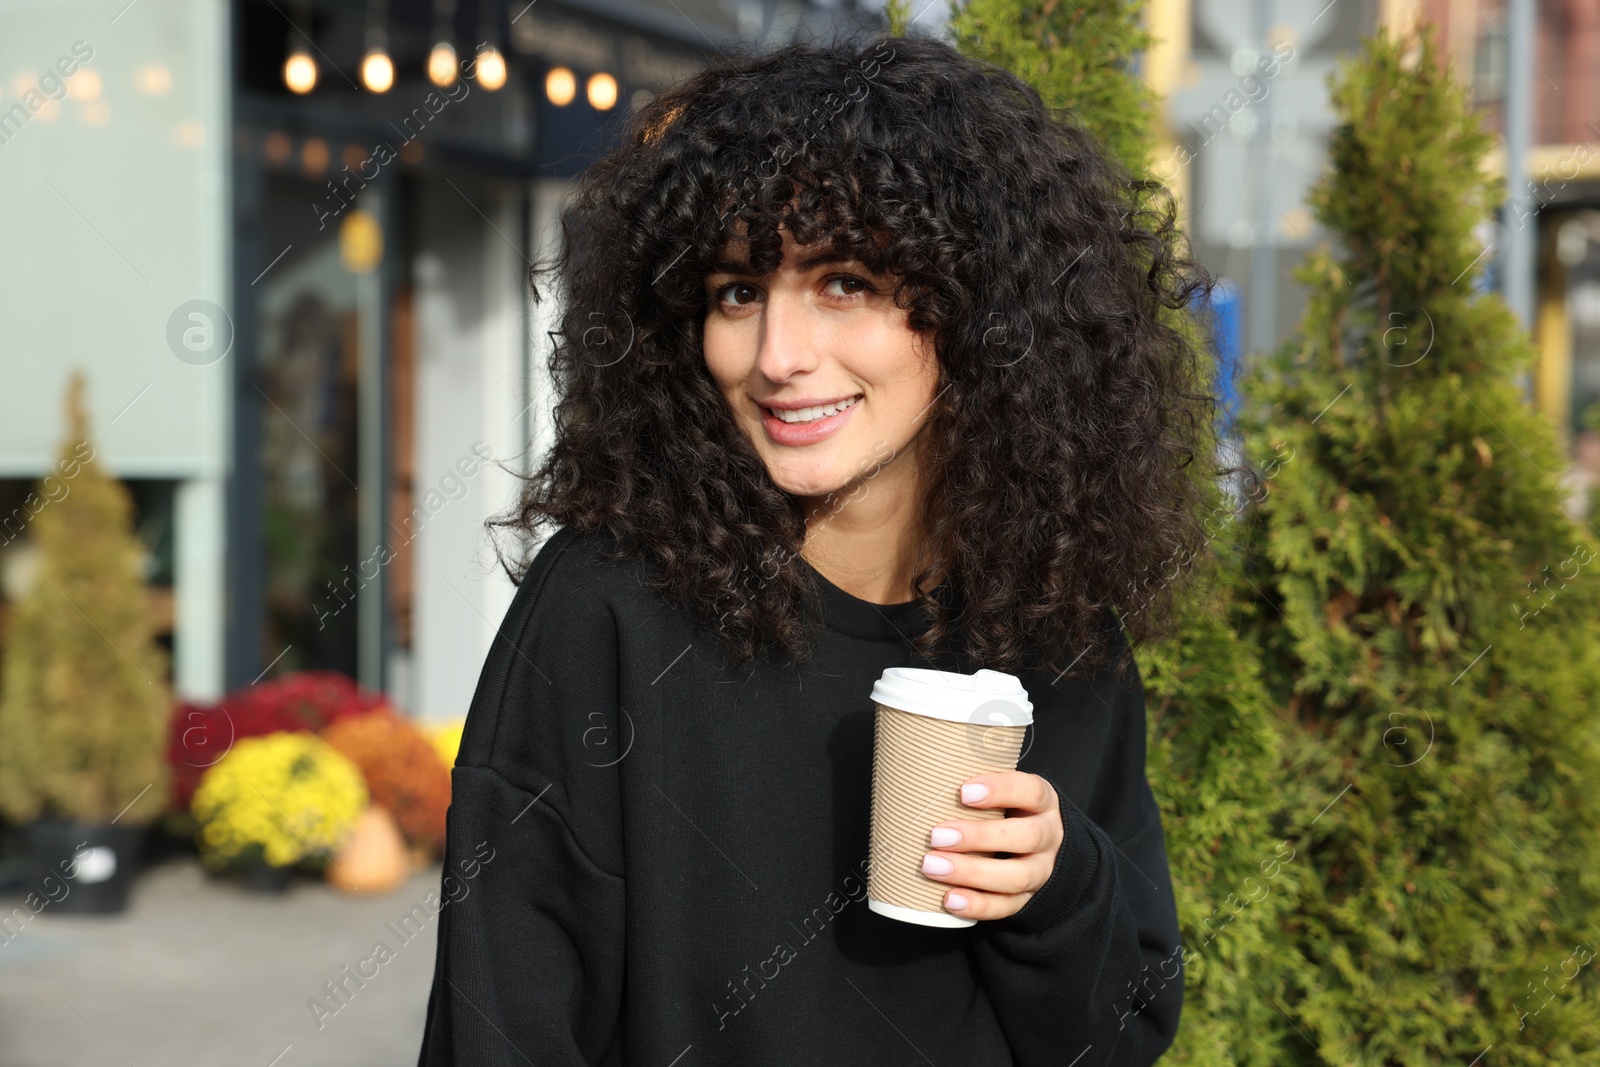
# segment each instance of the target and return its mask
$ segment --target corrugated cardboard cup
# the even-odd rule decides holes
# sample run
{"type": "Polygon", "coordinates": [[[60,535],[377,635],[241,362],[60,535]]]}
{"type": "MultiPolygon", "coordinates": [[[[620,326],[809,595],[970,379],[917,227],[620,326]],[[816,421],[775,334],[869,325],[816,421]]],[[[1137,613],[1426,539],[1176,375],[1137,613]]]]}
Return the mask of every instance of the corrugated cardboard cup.
{"type": "Polygon", "coordinates": [[[1033,707],[1017,676],[985,669],[972,674],[896,666],[885,670],[871,691],[876,708],[868,889],[869,909],[887,917],[929,926],[966,927],[976,923],[945,910],[942,898],[953,885],[928,878],[921,870],[931,828],[945,820],[1003,819],[1004,809],[969,808],[960,801],[960,785],[975,775],[1015,770],[1033,707]]]}

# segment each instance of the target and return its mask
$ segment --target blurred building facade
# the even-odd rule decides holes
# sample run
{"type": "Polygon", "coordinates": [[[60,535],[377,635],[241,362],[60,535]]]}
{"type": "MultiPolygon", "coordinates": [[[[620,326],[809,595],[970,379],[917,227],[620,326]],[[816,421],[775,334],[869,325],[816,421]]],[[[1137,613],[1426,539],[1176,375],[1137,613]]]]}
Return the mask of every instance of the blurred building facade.
{"type": "Polygon", "coordinates": [[[0,9],[0,226],[10,254],[0,258],[0,515],[16,519],[0,537],[1,618],[32,581],[24,499],[56,460],[66,377],[74,365],[86,370],[97,455],[135,491],[154,611],[174,653],[174,688],[199,699],[298,667],[343,670],[425,719],[462,716],[512,589],[483,525],[511,504],[548,431],[548,383],[542,380],[554,300],[533,301],[525,283],[528,265],[556,248],[561,197],[631,110],[732,42],[769,44],[881,31],[882,4],[863,0],[252,0],[15,0],[0,9]]]}
{"type": "MultiPolygon", "coordinates": [[[[1506,0],[1150,0],[1151,29],[1160,41],[1143,63],[1146,77],[1165,100],[1164,134],[1154,168],[1182,200],[1194,249],[1203,263],[1224,280],[1222,320],[1235,322],[1233,346],[1245,358],[1283,343],[1301,317],[1306,294],[1288,274],[1327,234],[1306,211],[1305,194],[1325,166],[1325,145],[1331,122],[1325,81],[1340,59],[1381,24],[1397,31],[1422,22],[1437,35],[1442,60],[1465,87],[1488,128],[1502,134],[1510,45],[1506,0]]],[[[1537,235],[1534,333],[1540,354],[1530,384],[1534,399],[1569,444],[1584,428],[1584,412],[1600,398],[1600,4],[1592,0],[1536,0],[1533,144],[1525,160],[1530,208],[1525,221],[1537,235]]],[[[1486,255],[1479,289],[1500,286],[1500,218],[1479,228],[1486,255]]],[[[1503,148],[1486,160],[1487,170],[1505,174],[1503,148]]]]}
{"type": "MultiPolygon", "coordinates": [[[[29,580],[24,497],[55,460],[67,371],[86,368],[99,455],[133,488],[150,560],[151,607],[173,648],[178,693],[201,698],[297,667],[342,669],[427,719],[462,715],[512,591],[482,524],[514,501],[519,477],[548,442],[548,384],[542,377],[555,301],[534,302],[523,282],[527,265],[554,250],[561,198],[630,110],[732,41],[774,43],[883,29],[882,0],[14,0],[0,10],[0,229],[12,254],[0,258],[0,620],[29,580]],[[443,42],[455,53],[429,75],[443,42]]],[[[1288,273],[1324,235],[1305,209],[1305,193],[1325,164],[1328,73],[1378,25],[1431,20],[1492,125],[1504,94],[1504,11],[1487,0],[1147,0],[1156,46],[1135,62],[1166,103],[1154,170],[1179,196],[1197,254],[1223,281],[1223,348],[1242,357],[1279,345],[1299,320],[1305,297],[1288,273]]],[[[1531,156],[1539,250],[1537,401],[1568,434],[1600,391],[1600,74],[1600,6],[1588,0],[1540,3],[1538,130],[1531,156]]],[[[945,5],[913,3],[921,30],[939,32],[945,5]]]]}
{"type": "MultiPolygon", "coordinates": [[[[1586,410],[1600,399],[1600,5],[1591,0],[1539,0],[1535,5],[1535,53],[1527,57],[1534,69],[1532,146],[1525,162],[1530,206],[1526,222],[1534,228],[1536,245],[1535,334],[1540,354],[1533,381],[1536,402],[1570,441],[1584,431],[1586,410]]],[[[1456,77],[1466,83],[1489,128],[1502,132],[1510,45],[1506,32],[1509,11],[1504,0],[1424,0],[1424,15],[1434,24],[1456,77]]],[[[1506,170],[1503,155],[1492,162],[1499,174],[1506,170]]]]}
{"type": "Polygon", "coordinates": [[[1327,6],[1288,0],[1158,0],[1150,6],[1151,30],[1158,42],[1144,63],[1146,77],[1165,102],[1163,138],[1152,161],[1155,175],[1171,186],[1182,204],[1192,248],[1203,264],[1227,283],[1224,320],[1236,324],[1233,349],[1248,354],[1274,348],[1299,321],[1306,295],[1287,275],[1316,241],[1326,239],[1305,207],[1305,195],[1325,163],[1324,145],[1332,122],[1325,81],[1340,57],[1355,49],[1385,11],[1376,0],[1339,0],[1327,6]]]}

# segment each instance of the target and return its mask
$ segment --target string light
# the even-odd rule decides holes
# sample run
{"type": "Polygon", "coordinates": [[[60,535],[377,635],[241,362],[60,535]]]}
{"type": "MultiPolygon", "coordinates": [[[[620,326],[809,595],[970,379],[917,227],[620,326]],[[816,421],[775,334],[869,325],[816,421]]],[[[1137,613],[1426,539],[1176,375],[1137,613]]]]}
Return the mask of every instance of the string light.
{"type": "Polygon", "coordinates": [[[84,68],[67,80],[66,85],[68,90],[68,94],[72,99],[84,101],[94,101],[99,98],[102,88],[102,82],[99,74],[91,68],[84,68]]]}
{"type": "Polygon", "coordinates": [[[283,68],[283,77],[285,84],[290,91],[300,95],[308,94],[315,88],[318,78],[317,65],[309,53],[302,50],[291,51],[285,62],[283,68]]]}
{"type": "Polygon", "coordinates": [[[603,72],[592,75],[587,82],[586,96],[591,106],[600,111],[608,110],[616,104],[618,97],[618,85],[614,77],[603,72]]]}
{"type": "Polygon", "coordinates": [[[477,64],[476,69],[478,80],[481,86],[488,91],[494,91],[503,87],[507,79],[507,68],[504,58],[496,48],[491,45],[485,44],[479,48],[476,59],[477,64]]]}
{"type": "Polygon", "coordinates": [[[434,45],[429,55],[427,67],[428,77],[433,84],[442,88],[448,87],[456,81],[457,59],[453,46],[447,41],[441,40],[434,45]]]}
{"type": "Polygon", "coordinates": [[[369,91],[380,94],[386,92],[392,87],[394,80],[394,68],[393,63],[387,52],[384,32],[379,28],[368,33],[369,46],[361,66],[361,78],[364,85],[369,91]]]}
{"type": "Polygon", "coordinates": [[[433,6],[435,43],[428,57],[427,72],[430,81],[442,89],[454,83],[457,77],[457,54],[450,40],[453,29],[454,0],[434,0],[433,6]]]}
{"type": "Polygon", "coordinates": [[[288,54],[283,65],[282,74],[285,85],[292,92],[298,95],[310,93],[318,82],[318,67],[307,45],[308,38],[302,27],[310,24],[309,14],[304,4],[300,4],[290,18],[290,28],[288,36],[288,54]]]}
{"type": "Polygon", "coordinates": [[[361,65],[361,79],[368,91],[379,94],[386,92],[393,86],[395,74],[393,62],[387,52],[387,39],[384,27],[384,0],[370,0],[368,27],[366,35],[367,50],[361,65]]]}
{"type": "Polygon", "coordinates": [[[384,93],[392,87],[394,79],[394,70],[392,61],[385,51],[381,47],[370,49],[363,60],[361,68],[362,82],[368,90],[374,93],[384,93]]]}
{"type": "Polygon", "coordinates": [[[545,86],[548,99],[557,106],[566,106],[574,99],[576,92],[576,80],[572,71],[564,67],[555,67],[547,74],[545,86]]]}
{"type": "Polygon", "coordinates": [[[493,5],[487,0],[479,0],[479,37],[481,42],[478,47],[475,62],[475,73],[480,86],[488,91],[496,91],[505,85],[507,78],[507,66],[503,56],[492,42],[499,39],[499,21],[493,12],[493,5]]]}

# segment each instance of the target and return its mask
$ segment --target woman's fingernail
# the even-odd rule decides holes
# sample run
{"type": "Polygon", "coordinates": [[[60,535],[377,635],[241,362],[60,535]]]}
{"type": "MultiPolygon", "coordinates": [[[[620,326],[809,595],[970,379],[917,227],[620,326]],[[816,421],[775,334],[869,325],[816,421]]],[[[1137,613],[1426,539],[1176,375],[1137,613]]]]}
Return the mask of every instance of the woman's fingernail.
{"type": "Polygon", "coordinates": [[[961,840],[961,832],[957,829],[945,827],[933,828],[930,834],[930,842],[933,847],[943,848],[953,846],[961,840]]]}
{"type": "Polygon", "coordinates": [[[960,894],[951,892],[947,898],[946,905],[948,909],[956,911],[963,910],[968,907],[968,900],[960,894]]]}
{"type": "Polygon", "coordinates": [[[989,787],[982,783],[968,783],[961,788],[961,798],[964,804],[972,804],[983,801],[989,794],[989,787]]]}
{"type": "Polygon", "coordinates": [[[948,875],[953,869],[953,863],[946,858],[930,854],[924,856],[922,872],[933,875],[948,875]]]}

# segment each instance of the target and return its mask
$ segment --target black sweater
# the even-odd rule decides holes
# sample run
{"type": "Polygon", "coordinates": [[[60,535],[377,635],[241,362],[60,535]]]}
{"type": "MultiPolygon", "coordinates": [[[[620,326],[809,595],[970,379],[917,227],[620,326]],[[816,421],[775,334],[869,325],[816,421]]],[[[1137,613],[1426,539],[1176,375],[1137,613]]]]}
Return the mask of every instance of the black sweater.
{"type": "Polygon", "coordinates": [[[1046,777],[1060,794],[1065,837],[1051,879],[1014,915],[954,930],[903,923],[871,912],[865,905],[874,720],[870,689],[885,667],[915,665],[972,671],[971,663],[913,659],[908,640],[925,619],[918,604],[876,605],[849,595],[799,560],[820,590],[825,620],[813,658],[797,669],[765,665],[730,671],[714,638],[643,585],[639,561],[600,563],[609,537],[561,528],[542,546],[510,607],[482,671],[453,773],[435,973],[418,1067],[633,1065],[1056,1067],[1152,1064],[1174,1039],[1182,997],[1179,936],[1159,814],[1144,773],[1145,717],[1142,690],[1103,670],[1090,679],[1051,681],[1055,671],[1017,670],[1035,708],[1019,769],[1046,777]]]}

